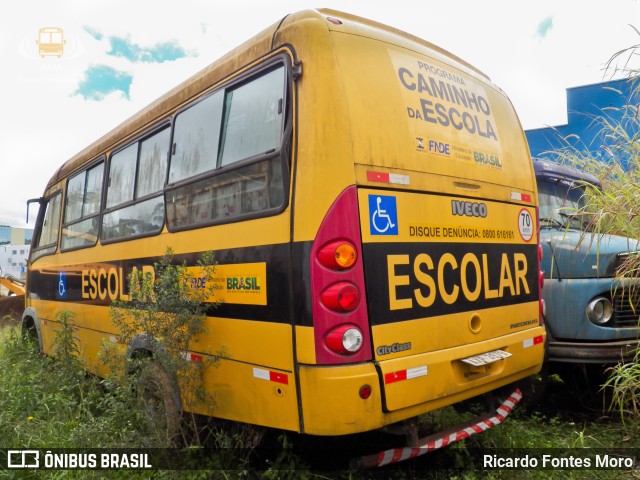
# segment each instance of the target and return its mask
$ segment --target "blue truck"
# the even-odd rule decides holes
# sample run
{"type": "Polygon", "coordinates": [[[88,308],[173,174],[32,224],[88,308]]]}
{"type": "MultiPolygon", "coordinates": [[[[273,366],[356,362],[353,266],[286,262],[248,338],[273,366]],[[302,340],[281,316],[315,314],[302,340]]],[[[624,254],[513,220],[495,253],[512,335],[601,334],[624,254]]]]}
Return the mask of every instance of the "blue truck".
{"type": "Polygon", "coordinates": [[[616,271],[630,255],[640,255],[639,240],[615,235],[602,235],[589,232],[586,217],[575,213],[585,205],[588,184],[600,189],[601,185],[596,177],[573,168],[544,160],[534,159],[540,206],[540,240],[543,250],[542,267],[545,279],[542,291],[545,305],[545,317],[548,339],[548,361],[553,362],[599,366],[631,360],[639,342],[640,294],[640,278],[627,278],[616,280],[616,271]]]}

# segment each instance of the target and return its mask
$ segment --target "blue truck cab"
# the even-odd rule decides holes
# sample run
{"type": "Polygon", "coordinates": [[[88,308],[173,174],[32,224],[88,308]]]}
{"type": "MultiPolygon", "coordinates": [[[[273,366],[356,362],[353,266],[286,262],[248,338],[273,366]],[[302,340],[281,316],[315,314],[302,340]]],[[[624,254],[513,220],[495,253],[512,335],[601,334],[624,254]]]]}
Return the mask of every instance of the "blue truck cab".
{"type": "Polygon", "coordinates": [[[549,342],[548,347],[549,362],[592,364],[609,364],[631,359],[638,344],[640,308],[640,287],[640,278],[614,280],[616,271],[629,255],[638,254],[640,249],[638,240],[620,236],[585,233],[584,216],[575,215],[575,210],[583,207],[586,201],[586,183],[601,188],[598,178],[572,168],[545,160],[533,159],[537,181],[540,206],[540,240],[543,250],[542,268],[545,278],[542,292],[546,307],[545,318],[549,342]]]}

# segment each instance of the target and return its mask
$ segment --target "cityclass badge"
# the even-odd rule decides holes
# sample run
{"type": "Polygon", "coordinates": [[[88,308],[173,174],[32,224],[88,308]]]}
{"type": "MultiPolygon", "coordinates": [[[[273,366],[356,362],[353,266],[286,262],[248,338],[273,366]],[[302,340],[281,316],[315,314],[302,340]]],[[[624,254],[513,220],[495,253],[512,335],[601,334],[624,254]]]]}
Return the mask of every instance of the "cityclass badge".
{"type": "Polygon", "coordinates": [[[381,356],[411,350],[412,346],[410,341],[405,343],[395,343],[389,346],[385,345],[380,346],[376,350],[377,355],[381,356]]]}

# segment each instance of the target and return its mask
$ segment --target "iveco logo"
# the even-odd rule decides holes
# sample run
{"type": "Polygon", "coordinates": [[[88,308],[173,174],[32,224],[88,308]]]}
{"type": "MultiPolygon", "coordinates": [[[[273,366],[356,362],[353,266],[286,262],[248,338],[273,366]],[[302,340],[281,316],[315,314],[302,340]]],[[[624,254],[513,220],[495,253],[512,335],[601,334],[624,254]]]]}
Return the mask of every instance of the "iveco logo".
{"type": "Polygon", "coordinates": [[[389,355],[389,354],[401,352],[412,349],[411,342],[406,343],[396,343],[390,346],[381,346],[376,349],[377,356],[389,355]]]}
{"type": "Polygon", "coordinates": [[[452,200],[452,211],[453,215],[466,216],[481,217],[483,218],[487,216],[487,208],[486,204],[482,203],[452,200]]]}

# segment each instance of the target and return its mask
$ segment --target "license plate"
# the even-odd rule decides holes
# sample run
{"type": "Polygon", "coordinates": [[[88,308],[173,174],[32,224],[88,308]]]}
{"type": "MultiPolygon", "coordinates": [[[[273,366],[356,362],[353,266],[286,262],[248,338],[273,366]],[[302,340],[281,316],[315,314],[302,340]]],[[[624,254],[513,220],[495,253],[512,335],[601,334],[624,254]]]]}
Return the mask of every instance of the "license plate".
{"type": "Polygon", "coordinates": [[[462,362],[475,366],[480,366],[492,363],[512,356],[511,353],[505,351],[499,350],[488,352],[481,354],[469,357],[462,359],[462,362]]]}

